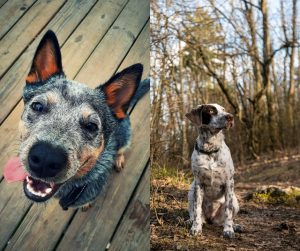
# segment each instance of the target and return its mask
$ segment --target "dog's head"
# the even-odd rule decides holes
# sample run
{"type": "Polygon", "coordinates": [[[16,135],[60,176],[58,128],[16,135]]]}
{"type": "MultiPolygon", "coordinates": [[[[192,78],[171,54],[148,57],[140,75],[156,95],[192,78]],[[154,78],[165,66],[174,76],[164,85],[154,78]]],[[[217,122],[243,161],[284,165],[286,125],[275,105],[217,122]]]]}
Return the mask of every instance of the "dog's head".
{"type": "Polygon", "coordinates": [[[30,71],[26,80],[23,96],[25,106],[19,126],[21,135],[20,156],[21,161],[29,175],[24,182],[24,190],[27,197],[37,202],[45,201],[52,197],[60,186],[71,179],[81,178],[92,169],[103,151],[110,135],[119,120],[125,118],[127,109],[140,81],[143,68],[140,64],[134,65],[113,76],[107,83],[95,89],[90,88],[84,85],[66,79],[62,68],[61,55],[57,39],[53,31],[48,31],[42,39],[36,51],[30,71]]]}
{"type": "Polygon", "coordinates": [[[186,117],[194,124],[199,127],[203,128],[207,128],[211,130],[213,132],[217,132],[223,129],[227,129],[232,127],[234,123],[234,118],[232,114],[225,112],[225,109],[221,106],[217,104],[203,104],[205,105],[201,105],[196,108],[192,109],[189,113],[186,114],[186,117]]]}

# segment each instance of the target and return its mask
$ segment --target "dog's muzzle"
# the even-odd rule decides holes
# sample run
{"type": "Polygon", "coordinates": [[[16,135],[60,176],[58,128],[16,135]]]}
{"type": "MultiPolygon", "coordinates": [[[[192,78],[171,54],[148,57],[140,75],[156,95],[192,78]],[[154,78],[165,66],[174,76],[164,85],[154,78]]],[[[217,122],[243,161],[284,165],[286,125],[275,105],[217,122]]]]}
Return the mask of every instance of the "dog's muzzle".
{"type": "Polygon", "coordinates": [[[59,187],[60,185],[53,182],[46,182],[45,180],[55,177],[58,174],[67,166],[67,154],[64,149],[60,147],[44,141],[40,141],[33,145],[30,150],[28,156],[28,164],[29,174],[24,181],[23,186],[25,195],[30,199],[36,202],[42,202],[47,200],[53,196],[59,187]]]}

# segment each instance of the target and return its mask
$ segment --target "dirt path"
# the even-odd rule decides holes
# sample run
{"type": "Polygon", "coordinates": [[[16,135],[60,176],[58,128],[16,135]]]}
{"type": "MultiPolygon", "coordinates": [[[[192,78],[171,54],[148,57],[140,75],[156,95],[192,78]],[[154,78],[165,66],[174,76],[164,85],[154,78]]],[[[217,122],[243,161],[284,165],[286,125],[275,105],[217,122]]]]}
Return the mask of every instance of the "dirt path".
{"type": "MultiPolygon", "coordinates": [[[[236,234],[235,240],[227,240],[222,237],[222,228],[210,225],[204,225],[202,236],[193,237],[189,235],[189,226],[187,222],[189,218],[187,208],[187,194],[192,177],[184,172],[173,173],[166,169],[163,174],[154,171],[152,176],[151,199],[151,249],[154,250],[286,250],[300,250],[300,208],[281,205],[276,206],[262,203],[251,202],[243,200],[244,195],[259,185],[272,184],[274,183],[294,185],[298,183],[300,172],[300,162],[294,162],[291,164],[278,167],[283,170],[288,170],[286,176],[283,171],[278,175],[272,176],[269,170],[266,172],[266,166],[262,165],[257,167],[253,173],[249,171],[246,176],[243,169],[238,170],[237,179],[236,191],[240,204],[241,209],[234,223],[241,224],[245,230],[242,234],[236,234]],[[246,182],[252,178],[252,182],[246,182]],[[294,175],[290,175],[291,171],[294,175]]],[[[275,166],[274,173],[278,172],[275,166]]]]}

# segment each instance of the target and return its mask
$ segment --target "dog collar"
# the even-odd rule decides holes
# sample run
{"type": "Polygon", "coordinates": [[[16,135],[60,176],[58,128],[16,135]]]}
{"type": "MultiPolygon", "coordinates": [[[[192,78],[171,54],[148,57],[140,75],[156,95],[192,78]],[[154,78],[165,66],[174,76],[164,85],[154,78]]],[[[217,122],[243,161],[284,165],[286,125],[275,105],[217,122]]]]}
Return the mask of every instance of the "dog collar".
{"type": "Polygon", "coordinates": [[[206,151],[202,149],[200,149],[197,143],[196,141],[194,149],[199,153],[202,153],[208,155],[215,153],[216,153],[220,150],[218,149],[211,151],[206,151]]]}

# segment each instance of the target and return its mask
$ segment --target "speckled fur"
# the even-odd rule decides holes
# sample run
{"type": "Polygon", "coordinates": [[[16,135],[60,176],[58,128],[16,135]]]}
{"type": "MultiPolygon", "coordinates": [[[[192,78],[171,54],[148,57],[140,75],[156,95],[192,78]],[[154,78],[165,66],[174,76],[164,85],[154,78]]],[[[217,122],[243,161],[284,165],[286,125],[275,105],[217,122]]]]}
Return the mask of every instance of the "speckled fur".
{"type": "MultiPolygon", "coordinates": [[[[39,80],[33,83],[26,83],[23,94],[23,99],[25,105],[20,124],[21,140],[19,155],[22,163],[28,173],[33,177],[35,176],[29,167],[28,160],[28,154],[32,146],[39,141],[44,141],[61,147],[67,152],[68,158],[68,162],[65,168],[52,178],[36,178],[49,183],[53,183],[62,184],[56,192],[54,196],[60,200],[60,203],[63,209],[68,201],[68,197],[73,190],[80,187],[85,187],[80,196],[67,207],[79,207],[87,203],[92,202],[103,189],[113,169],[118,151],[126,149],[130,145],[131,131],[129,116],[121,119],[114,114],[114,107],[109,106],[107,102],[107,95],[103,86],[93,89],[85,85],[66,79],[62,69],[59,73],[53,74],[45,80],[39,80]],[[90,120],[98,125],[99,129],[97,133],[91,134],[83,130],[81,121],[85,119],[90,120]],[[77,175],[84,164],[82,159],[95,158],[94,164],[81,175],[77,175]],[[44,105],[46,112],[38,113],[31,108],[33,102],[38,102],[44,105]]],[[[133,106],[150,88],[150,83],[148,79],[142,82],[138,85],[142,72],[142,65],[135,65],[126,75],[127,79],[123,80],[121,75],[116,79],[112,78],[110,81],[124,81],[136,74],[135,78],[138,79],[137,86],[128,106],[124,111],[133,106]]],[[[41,43],[48,43],[51,49],[51,43],[55,43],[56,51],[49,52],[50,57],[56,53],[56,57],[60,60],[60,55],[59,48],[54,33],[49,31],[43,39],[47,39],[51,42],[41,42],[39,48],[42,48],[41,43]]],[[[29,80],[35,79],[36,70],[33,68],[38,66],[33,65],[31,71],[29,80]]],[[[59,68],[59,62],[57,67],[52,67],[55,69],[59,68]]]]}
{"type": "Polygon", "coordinates": [[[200,106],[194,110],[193,115],[190,113],[186,116],[194,122],[199,121],[196,125],[199,129],[199,135],[196,141],[197,147],[201,152],[194,149],[191,159],[192,165],[192,169],[194,176],[194,180],[192,184],[188,195],[189,203],[189,209],[190,219],[192,223],[191,232],[194,235],[202,233],[202,226],[204,222],[213,223],[219,225],[223,225],[224,228],[223,233],[225,238],[234,238],[234,232],[233,218],[239,210],[238,202],[234,192],[234,167],[229,148],[225,143],[222,128],[228,128],[229,126],[225,117],[228,113],[225,112],[223,107],[216,104],[209,104],[200,106]],[[202,116],[202,111],[205,106],[212,106],[216,108],[217,114],[212,115],[208,124],[202,124],[202,118],[192,118],[191,116],[202,116]]]}

